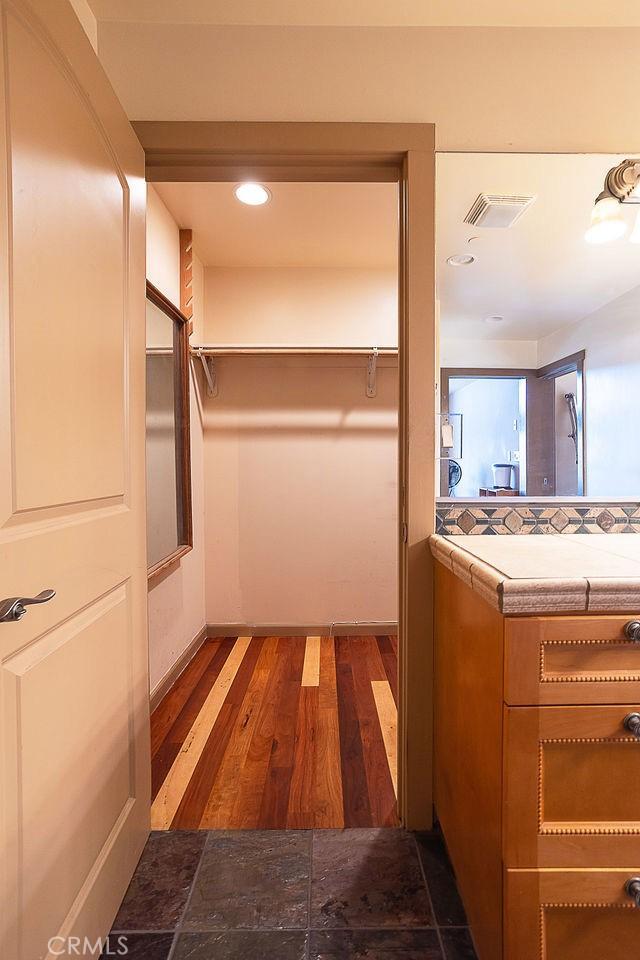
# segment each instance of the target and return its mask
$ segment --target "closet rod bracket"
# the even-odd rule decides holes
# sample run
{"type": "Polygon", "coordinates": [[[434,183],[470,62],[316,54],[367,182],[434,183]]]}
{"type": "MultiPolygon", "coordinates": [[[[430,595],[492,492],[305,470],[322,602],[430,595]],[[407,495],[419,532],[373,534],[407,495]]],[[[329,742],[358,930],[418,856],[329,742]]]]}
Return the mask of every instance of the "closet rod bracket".
{"type": "Polygon", "coordinates": [[[205,355],[202,349],[198,349],[197,354],[201,361],[204,373],[207,383],[207,390],[208,396],[214,398],[218,396],[218,389],[217,372],[214,357],[205,355]]]}
{"type": "Polygon", "coordinates": [[[366,396],[369,398],[374,398],[377,394],[377,370],[378,348],[374,347],[368,357],[367,366],[366,396]]]}

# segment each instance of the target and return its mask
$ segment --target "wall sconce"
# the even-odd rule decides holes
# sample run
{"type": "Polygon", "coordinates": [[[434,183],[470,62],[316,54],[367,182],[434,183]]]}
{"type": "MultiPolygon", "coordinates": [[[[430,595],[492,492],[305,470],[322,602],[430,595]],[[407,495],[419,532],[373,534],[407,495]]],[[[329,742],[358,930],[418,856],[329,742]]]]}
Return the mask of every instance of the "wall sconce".
{"type": "MultiPolygon", "coordinates": [[[[620,203],[640,204],[640,160],[627,159],[615,167],[610,169],[605,177],[604,188],[596,199],[591,216],[591,224],[585,235],[586,241],[593,244],[608,243],[621,237],[627,232],[627,224],[621,213],[620,203]]],[[[640,243],[640,212],[630,238],[632,243],[640,243]]]]}

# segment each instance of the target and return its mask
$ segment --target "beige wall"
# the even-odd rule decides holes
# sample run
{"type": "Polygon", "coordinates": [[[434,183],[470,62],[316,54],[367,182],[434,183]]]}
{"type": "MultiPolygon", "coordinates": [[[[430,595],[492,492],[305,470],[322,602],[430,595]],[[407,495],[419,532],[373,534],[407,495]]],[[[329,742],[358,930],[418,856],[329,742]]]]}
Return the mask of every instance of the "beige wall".
{"type": "MultiPolygon", "coordinates": [[[[191,441],[194,549],[164,575],[154,581],[150,588],[148,598],[149,624],[150,687],[152,691],[205,624],[204,563],[204,482],[202,424],[197,387],[192,373],[191,380],[191,441]]],[[[178,227],[153,188],[149,185],[147,215],[147,277],[173,301],[179,305],[179,240],[178,227]]],[[[203,306],[196,301],[195,309],[200,312],[203,306]]]]}
{"type": "Polygon", "coordinates": [[[596,497],[637,497],[640,472],[640,419],[638,415],[638,386],[640,370],[640,346],[638,333],[640,320],[640,287],[636,287],[577,323],[561,329],[539,341],[539,363],[544,365],[585,349],[585,404],[584,417],[586,472],[586,495],[596,497]]]}
{"type": "MultiPolygon", "coordinates": [[[[397,621],[397,364],[380,368],[376,399],[365,397],[366,359],[240,358],[218,361],[219,397],[205,400],[205,445],[207,621],[213,623],[317,625],[343,621],[397,621]]],[[[205,268],[205,341],[209,343],[365,346],[397,344],[397,272],[393,269],[376,270],[296,267],[205,268]]]]}
{"type": "Polygon", "coordinates": [[[99,23],[100,57],[129,116],[135,119],[196,120],[277,120],[434,122],[438,150],[481,150],[576,152],[640,151],[640,101],[632,96],[625,98],[624,109],[616,109],[616,92],[637,90],[640,84],[639,28],[391,27],[251,27],[201,24],[113,22],[99,23]]]}
{"type": "Polygon", "coordinates": [[[205,272],[205,341],[211,343],[226,344],[330,346],[398,346],[398,311],[397,268],[375,269],[316,267],[258,267],[206,267],[205,272]]]}
{"type": "Polygon", "coordinates": [[[322,624],[344,621],[395,621],[397,617],[397,366],[379,369],[377,398],[366,399],[364,361],[284,359],[280,361],[242,358],[219,361],[219,397],[206,400],[205,423],[207,621],[211,623],[322,624]]]}
{"type": "Polygon", "coordinates": [[[477,340],[449,339],[441,333],[440,346],[440,367],[484,367],[537,369],[538,340],[477,340]]]}

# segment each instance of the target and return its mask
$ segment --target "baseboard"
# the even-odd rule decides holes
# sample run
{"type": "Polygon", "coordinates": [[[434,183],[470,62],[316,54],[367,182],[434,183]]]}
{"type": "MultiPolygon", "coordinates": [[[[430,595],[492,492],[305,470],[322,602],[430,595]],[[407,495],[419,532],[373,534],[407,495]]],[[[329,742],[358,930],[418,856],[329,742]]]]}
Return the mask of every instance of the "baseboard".
{"type": "Polygon", "coordinates": [[[288,637],[293,636],[352,636],[398,634],[398,624],[393,622],[354,622],[350,623],[278,625],[274,624],[264,625],[246,624],[207,624],[207,637],[262,636],[288,637]]]}
{"type": "Polygon", "coordinates": [[[209,635],[209,627],[205,625],[187,647],[158,683],[150,694],[150,713],[154,710],[165,696],[200,648],[209,635]]]}

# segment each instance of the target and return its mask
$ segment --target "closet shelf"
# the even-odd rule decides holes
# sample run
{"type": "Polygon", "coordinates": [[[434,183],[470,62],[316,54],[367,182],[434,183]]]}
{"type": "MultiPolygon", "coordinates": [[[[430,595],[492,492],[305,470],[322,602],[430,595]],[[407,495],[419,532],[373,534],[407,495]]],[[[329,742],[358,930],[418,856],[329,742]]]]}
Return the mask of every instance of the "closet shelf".
{"type": "Polygon", "coordinates": [[[368,398],[374,398],[377,394],[377,363],[380,358],[398,356],[398,349],[390,347],[345,347],[263,346],[202,345],[190,347],[191,357],[200,359],[207,384],[207,392],[210,397],[217,397],[218,393],[217,371],[215,365],[215,358],[227,357],[256,356],[362,356],[367,358],[365,391],[368,398]]]}
{"type": "Polygon", "coordinates": [[[284,355],[299,356],[316,355],[320,356],[345,355],[357,355],[368,356],[375,353],[380,357],[398,355],[398,349],[390,347],[331,347],[319,346],[315,347],[297,346],[234,346],[202,345],[200,346],[191,346],[191,354],[197,356],[237,356],[284,355]]]}

